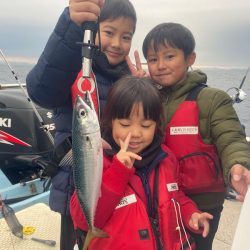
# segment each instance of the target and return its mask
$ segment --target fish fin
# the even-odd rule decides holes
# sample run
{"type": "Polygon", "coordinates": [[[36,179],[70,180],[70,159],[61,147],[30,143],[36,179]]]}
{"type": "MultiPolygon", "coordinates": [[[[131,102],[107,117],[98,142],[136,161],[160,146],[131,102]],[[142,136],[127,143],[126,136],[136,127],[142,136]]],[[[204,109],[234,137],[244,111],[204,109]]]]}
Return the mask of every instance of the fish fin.
{"type": "Polygon", "coordinates": [[[107,233],[100,229],[95,228],[92,230],[88,230],[88,232],[85,239],[83,248],[81,249],[84,250],[88,250],[88,248],[92,240],[92,239],[97,238],[107,238],[110,236],[107,233]]]}
{"type": "Polygon", "coordinates": [[[94,237],[99,238],[108,238],[109,236],[106,232],[101,229],[95,228],[92,230],[92,234],[93,232],[94,237]]]}

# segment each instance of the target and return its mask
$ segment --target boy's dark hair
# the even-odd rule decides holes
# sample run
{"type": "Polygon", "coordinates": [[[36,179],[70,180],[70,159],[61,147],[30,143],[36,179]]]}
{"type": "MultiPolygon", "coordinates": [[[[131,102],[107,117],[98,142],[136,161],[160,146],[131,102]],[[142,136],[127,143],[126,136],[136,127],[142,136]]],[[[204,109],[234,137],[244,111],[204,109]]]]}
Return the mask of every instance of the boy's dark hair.
{"type": "Polygon", "coordinates": [[[151,79],[146,77],[142,78],[128,75],[118,80],[111,88],[108,94],[107,98],[107,102],[105,107],[105,111],[101,123],[102,131],[104,134],[109,132],[111,130],[112,120],[117,119],[129,118],[132,109],[134,104],[142,102],[144,113],[145,118],[154,120],[157,124],[157,132],[161,133],[160,132],[160,126],[162,119],[162,103],[160,94],[158,90],[154,85],[151,79]]]}
{"type": "Polygon", "coordinates": [[[148,51],[149,48],[153,48],[156,53],[159,49],[160,44],[161,45],[166,46],[170,46],[174,48],[177,48],[183,51],[184,53],[185,58],[193,52],[195,48],[195,40],[190,30],[184,26],[178,23],[163,23],[154,27],[146,36],[143,42],[143,44],[142,48],[145,59],[147,59],[147,55],[148,51]]]}
{"type": "Polygon", "coordinates": [[[136,12],[133,5],[132,4],[129,0],[105,0],[105,2],[102,8],[99,19],[100,22],[104,21],[108,19],[114,20],[115,19],[123,17],[126,18],[130,18],[133,20],[134,24],[134,32],[136,28],[137,19],[136,12]]]}

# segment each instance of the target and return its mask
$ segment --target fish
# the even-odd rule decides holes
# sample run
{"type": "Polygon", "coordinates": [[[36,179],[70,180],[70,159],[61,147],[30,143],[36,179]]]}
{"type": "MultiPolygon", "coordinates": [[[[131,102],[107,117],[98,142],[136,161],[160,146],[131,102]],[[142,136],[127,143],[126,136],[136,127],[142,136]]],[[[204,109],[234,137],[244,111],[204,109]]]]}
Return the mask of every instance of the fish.
{"type": "Polygon", "coordinates": [[[73,168],[73,175],[76,193],[79,202],[89,227],[88,234],[85,241],[86,244],[83,249],[87,249],[90,242],[93,237],[107,237],[107,234],[94,226],[95,217],[95,213],[98,201],[101,195],[101,185],[103,169],[103,144],[101,136],[99,120],[92,101],[90,93],[86,91],[86,95],[84,100],[79,96],[77,96],[73,110],[72,133],[72,146],[73,168]],[[89,242],[86,241],[90,238],[89,242]]]}

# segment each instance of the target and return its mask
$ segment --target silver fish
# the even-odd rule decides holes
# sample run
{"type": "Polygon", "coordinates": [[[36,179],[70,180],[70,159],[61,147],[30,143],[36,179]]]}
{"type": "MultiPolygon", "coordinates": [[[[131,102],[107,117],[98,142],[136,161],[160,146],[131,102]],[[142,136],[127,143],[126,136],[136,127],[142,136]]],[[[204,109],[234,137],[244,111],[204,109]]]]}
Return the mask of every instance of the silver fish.
{"type": "Polygon", "coordinates": [[[103,149],[99,122],[89,91],[86,94],[86,99],[84,100],[79,96],[77,96],[74,107],[73,112],[72,137],[73,170],[73,174],[76,192],[79,202],[89,226],[90,230],[94,236],[98,236],[100,232],[94,225],[95,213],[98,200],[100,196],[101,184],[103,169],[103,149]]]}

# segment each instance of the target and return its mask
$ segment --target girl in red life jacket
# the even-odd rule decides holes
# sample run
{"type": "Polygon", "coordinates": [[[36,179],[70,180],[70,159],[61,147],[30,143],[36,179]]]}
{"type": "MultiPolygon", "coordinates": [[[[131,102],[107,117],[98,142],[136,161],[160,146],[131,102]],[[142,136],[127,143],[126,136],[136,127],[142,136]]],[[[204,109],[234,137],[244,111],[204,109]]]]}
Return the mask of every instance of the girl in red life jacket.
{"type": "MultiPolygon", "coordinates": [[[[103,138],[112,146],[111,150],[104,150],[104,168],[100,198],[98,202],[95,217],[95,226],[108,234],[108,238],[94,238],[89,245],[89,250],[118,250],[122,249],[126,250],[137,249],[160,250],[195,249],[194,244],[185,227],[206,237],[209,230],[209,220],[213,217],[207,213],[201,213],[196,206],[178,187],[178,178],[179,168],[176,158],[166,146],[162,145],[162,138],[159,127],[161,120],[162,108],[161,99],[157,89],[153,85],[150,79],[127,76],[118,81],[111,89],[108,95],[105,116],[102,122],[102,128],[103,138]]],[[[73,194],[70,207],[75,228],[88,232],[88,226],[77,198],[76,193],[73,194]]]]}

